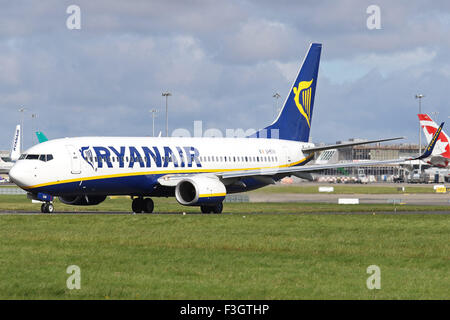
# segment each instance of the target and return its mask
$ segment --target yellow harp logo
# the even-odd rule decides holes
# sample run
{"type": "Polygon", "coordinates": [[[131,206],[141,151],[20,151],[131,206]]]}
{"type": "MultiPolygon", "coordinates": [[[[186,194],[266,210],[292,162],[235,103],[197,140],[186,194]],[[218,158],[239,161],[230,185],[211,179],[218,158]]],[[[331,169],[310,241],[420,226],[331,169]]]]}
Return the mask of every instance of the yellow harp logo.
{"type": "Polygon", "coordinates": [[[300,112],[305,118],[307,121],[309,128],[310,126],[311,106],[311,102],[312,92],[311,85],[313,81],[313,79],[310,81],[303,81],[299,82],[298,87],[293,86],[293,91],[295,95],[294,98],[295,103],[300,112]],[[302,103],[300,103],[300,96],[302,99],[302,103]]]}

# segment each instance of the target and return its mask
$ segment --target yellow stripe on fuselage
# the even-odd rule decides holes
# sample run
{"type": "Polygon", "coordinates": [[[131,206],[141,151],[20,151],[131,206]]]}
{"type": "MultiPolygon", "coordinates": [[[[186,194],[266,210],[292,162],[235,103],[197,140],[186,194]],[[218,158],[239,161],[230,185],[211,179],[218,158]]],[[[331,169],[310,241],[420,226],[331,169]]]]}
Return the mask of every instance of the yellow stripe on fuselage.
{"type": "Polygon", "coordinates": [[[253,168],[223,169],[194,169],[179,171],[181,170],[173,170],[156,171],[142,172],[126,173],[107,175],[89,177],[70,179],[39,184],[31,186],[21,188],[26,189],[31,189],[53,185],[68,183],[86,181],[105,179],[122,177],[137,176],[143,175],[166,174],[170,174],[174,173],[178,174],[195,173],[207,173],[222,172],[241,171],[245,171],[265,169],[281,168],[294,166],[302,163],[310,159],[314,154],[311,155],[291,164],[287,164],[278,166],[262,167],[253,168]]]}
{"type": "Polygon", "coordinates": [[[226,193],[219,193],[215,194],[203,194],[199,195],[199,198],[212,197],[225,197],[226,195],[226,193]]]}

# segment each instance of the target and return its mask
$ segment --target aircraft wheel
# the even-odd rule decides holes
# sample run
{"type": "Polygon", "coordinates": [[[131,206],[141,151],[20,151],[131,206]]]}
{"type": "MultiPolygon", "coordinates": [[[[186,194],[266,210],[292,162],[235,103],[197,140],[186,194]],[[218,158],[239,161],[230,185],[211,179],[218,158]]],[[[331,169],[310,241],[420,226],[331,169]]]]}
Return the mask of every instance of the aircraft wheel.
{"type": "Polygon", "coordinates": [[[134,198],[132,202],[132,211],[135,213],[142,213],[144,209],[144,202],[142,198],[134,198]]]}
{"type": "Polygon", "coordinates": [[[147,198],[143,200],[143,211],[146,213],[152,213],[154,208],[154,203],[152,199],[151,198],[147,198]]]}
{"type": "Polygon", "coordinates": [[[212,211],[212,207],[210,206],[201,206],[200,209],[201,207],[201,212],[207,214],[211,213],[212,211]]]}
{"type": "Polygon", "coordinates": [[[54,211],[54,205],[52,203],[48,203],[47,206],[47,213],[53,213],[54,211]]]}
{"type": "Polygon", "coordinates": [[[43,203],[41,206],[41,212],[44,213],[53,213],[54,211],[54,205],[51,203],[43,203]]]}
{"type": "Polygon", "coordinates": [[[223,209],[223,203],[221,202],[219,203],[213,207],[212,208],[212,212],[216,214],[218,214],[222,213],[223,209]]]}

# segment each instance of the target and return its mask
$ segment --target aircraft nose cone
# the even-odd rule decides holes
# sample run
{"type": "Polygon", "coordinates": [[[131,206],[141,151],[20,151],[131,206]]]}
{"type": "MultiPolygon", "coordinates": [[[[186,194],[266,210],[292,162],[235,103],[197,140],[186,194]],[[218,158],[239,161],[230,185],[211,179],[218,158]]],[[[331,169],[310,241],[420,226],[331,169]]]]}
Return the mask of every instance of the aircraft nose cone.
{"type": "Polygon", "coordinates": [[[15,164],[10,170],[8,174],[11,181],[13,182],[20,187],[26,186],[27,174],[25,170],[23,170],[23,167],[19,165],[15,164]]]}

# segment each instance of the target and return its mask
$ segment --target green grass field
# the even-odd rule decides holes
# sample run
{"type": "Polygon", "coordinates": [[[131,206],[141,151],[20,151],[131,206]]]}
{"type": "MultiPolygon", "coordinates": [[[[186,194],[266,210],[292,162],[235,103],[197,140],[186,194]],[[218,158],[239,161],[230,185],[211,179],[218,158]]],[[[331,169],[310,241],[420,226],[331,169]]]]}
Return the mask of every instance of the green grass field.
{"type": "MultiPolygon", "coordinates": [[[[97,206],[87,207],[67,206],[55,200],[57,214],[21,215],[0,215],[0,299],[450,299],[450,215],[432,214],[401,215],[401,211],[450,211],[450,206],[426,206],[383,204],[342,205],[322,203],[225,203],[223,215],[200,215],[198,207],[181,207],[175,199],[155,198],[155,211],[187,214],[164,214],[82,215],[70,214],[82,211],[119,212],[130,213],[131,200],[126,198],[109,199],[97,206]],[[381,268],[381,290],[370,290],[366,287],[367,269],[372,264],[381,268]],[[68,275],[65,270],[71,264],[81,268],[81,290],[69,290],[66,286],[68,275]],[[318,212],[341,213],[324,215],[308,214],[318,212]],[[353,211],[370,213],[363,215],[349,215],[353,211]],[[389,216],[378,212],[393,212],[389,216]]],[[[33,204],[23,195],[0,195],[0,212],[39,211],[39,204],[33,204]]],[[[268,187],[256,192],[294,192],[296,187],[268,187]]],[[[351,193],[349,188],[335,190],[336,192],[351,193]]]]}
{"type": "MultiPolygon", "coordinates": [[[[450,211],[450,205],[439,205],[427,206],[419,205],[375,204],[341,205],[329,203],[303,203],[297,202],[275,203],[257,203],[246,202],[242,203],[224,203],[224,213],[241,213],[245,214],[268,213],[276,214],[280,213],[306,213],[329,212],[335,213],[358,212],[391,212],[414,211],[450,211]]],[[[105,201],[98,205],[92,206],[78,206],[66,205],[61,203],[56,197],[54,203],[56,213],[98,212],[116,212],[131,213],[131,200],[125,197],[116,199],[111,199],[108,197],[105,201]]],[[[34,204],[23,195],[0,195],[0,212],[40,212],[40,204],[34,204]]],[[[199,207],[182,206],[173,198],[153,198],[155,205],[155,212],[166,213],[200,213],[199,207]]]]}
{"type": "Polygon", "coordinates": [[[0,215],[0,299],[450,299],[450,218],[446,215],[299,215],[276,214],[256,215],[246,214],[208,215],[61,215],[0,215]],[[81,270],[81,290],[69,290],[66,286],[68,265],[78,265],[81,270]],[[368,265],[378,265],[381,270],[381,290],[369,290],[366,286],[368,265]]]}

